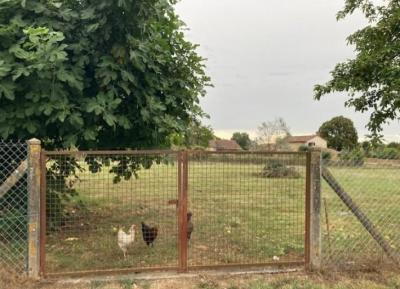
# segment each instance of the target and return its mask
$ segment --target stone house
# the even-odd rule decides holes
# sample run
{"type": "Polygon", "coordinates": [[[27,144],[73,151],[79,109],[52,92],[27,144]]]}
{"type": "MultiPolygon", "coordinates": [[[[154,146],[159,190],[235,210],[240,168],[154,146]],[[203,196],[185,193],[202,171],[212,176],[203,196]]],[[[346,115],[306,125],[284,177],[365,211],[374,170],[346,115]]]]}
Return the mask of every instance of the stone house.
{"type": "Polygon", "coordinates": [[[317,135],[306,135],[302,136],[292,136],[288,138],[288,142],[290,149],[294,151],[298,151],[299,147],[302,146],[314,147],[324,149],[328,148],[327,147],[327,141],[321,137],[317,135]]]}

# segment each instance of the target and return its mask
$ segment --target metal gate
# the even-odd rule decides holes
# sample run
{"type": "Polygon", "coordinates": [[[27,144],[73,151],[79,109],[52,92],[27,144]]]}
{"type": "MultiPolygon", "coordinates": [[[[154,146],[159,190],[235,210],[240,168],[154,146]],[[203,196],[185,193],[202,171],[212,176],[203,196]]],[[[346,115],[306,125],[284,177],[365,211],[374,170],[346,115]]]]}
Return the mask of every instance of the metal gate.
{"type": "Polygon", "coordinates": [[[188,180],[189,184],[188,193],[189,202],[188,209],[192,214],[192,218],[195,225],[192,237],[189,246],[189,268],[208,268],[224,266],[237,267],[264,265],[295,265],[304,264],[306,257],[306,176],[307,155],[305,153],[279,152],[231,152],[189,152],[188,180]]]}
{"type": "Polygon", "coordinates": [[[195,151],[42,151],[41,239],[41,270],[43,275],[58,275],[124,271],[165,270],[169,269],[181,271],[208,267],[274,265],[295,265],[307,263],[309,217],[307,201],[309,190],[308,171],[310,154],[287,152],[217,152],[195,151]],[[132,231],[136,235],[133,242],[132,231]]]}

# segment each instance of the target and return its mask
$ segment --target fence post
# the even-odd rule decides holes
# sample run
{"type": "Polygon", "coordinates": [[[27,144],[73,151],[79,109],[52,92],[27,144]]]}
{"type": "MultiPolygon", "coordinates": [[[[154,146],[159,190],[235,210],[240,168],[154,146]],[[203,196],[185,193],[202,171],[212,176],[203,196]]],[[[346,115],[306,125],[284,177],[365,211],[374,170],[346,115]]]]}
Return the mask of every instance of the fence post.
{"type": "Polygon", "coordinates": [[[321,266],[321,231],[320,224],[321,202],[321,150],[313,150],[309,152],[310,163],[309,166],[310,173],[309,176],[309,186],[310,190],[309,197],[309,207],[310,213],[309,218],[309,224],[310,228],[309,233],[309,270],[319,270],[321,266]]]}
{"type": "Polygon", "coordinates": [[[188,192],[188,151],[181,151],[179,154],[178,183],[179,181],[178,191],[179,189],[178,214],[178,234],[179,238],[178,242],[179,252],[179,272],[187,272],[188,268],[188,252],[187,229],[187,214],[188,192]]]}
{"type": "Polygon", "coordinates": [[[28,276],[34,278],[39,278],[40,258],[39,246],[40,242],[40,181],[41,177],[40,174],[41,170],[40,168],[41,142],[36,139],[31,139],[27,141],[28,147],[28,198],[28,262],[27,266],[28,272],[28,276]]]}

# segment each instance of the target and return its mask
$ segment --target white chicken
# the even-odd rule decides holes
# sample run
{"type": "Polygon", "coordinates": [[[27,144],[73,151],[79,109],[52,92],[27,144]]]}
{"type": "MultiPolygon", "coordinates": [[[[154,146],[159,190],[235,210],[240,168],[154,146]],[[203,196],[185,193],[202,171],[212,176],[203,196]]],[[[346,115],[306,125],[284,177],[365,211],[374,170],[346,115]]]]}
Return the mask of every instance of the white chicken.
{"type": "Polygon", "coordinates": [[[134,223],[130,228],[128,234],[123,231],[122,228],[119,229],[118,234],[118,244],[121,249],[122,250],[124,255],[124,260],[126,257],[127,253],[127,249],[135,240],[135,230],[136,226],[134,223]]]}

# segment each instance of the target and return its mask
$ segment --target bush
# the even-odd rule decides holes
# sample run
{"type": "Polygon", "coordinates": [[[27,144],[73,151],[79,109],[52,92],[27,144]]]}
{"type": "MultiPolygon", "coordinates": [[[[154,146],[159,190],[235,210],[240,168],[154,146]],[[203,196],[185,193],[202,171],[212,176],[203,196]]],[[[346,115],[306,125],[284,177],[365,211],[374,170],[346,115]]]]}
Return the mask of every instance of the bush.
{"type": "Polygon", "coordinates": [[[365,154],[363,150],[359,149],[353,149],[355,150],[347,151],[345,150],[343,151],[339,154],[340,160],[344,162],[344,164],[354,166],[361,166],[364,164],[364,160],[365,154]]]}
{"type": "Polygon", "coordinates": [[[309,150],[309,146],[305,145],[301,145],[300,147],[299,145],[298,151],[301,152],[307,152],[309,150]]]}
{"type": "Polygon", "coordinates": [[[400,159],[400,150],[399,150],[395,148],[388,147],[384,148],[379,148],[369,152],[368,156],[372,158],[385,159],[400,159]]]}
{"type": "Polygon", "coordinates": [[[331,160],[332,156],[332,154],[328,151],[322,151],[321,153],[321,157],[323,162],[329,162],[331,160]]]}
{"type": "Polygon", "coordinates": [[[300,174],[292,167],[287,167],[281,160],[277,159],[269,159],[266,165],[263,170],[262,175],[263,177],[270,178],[296,178],[300,177],[300,174]]]}

